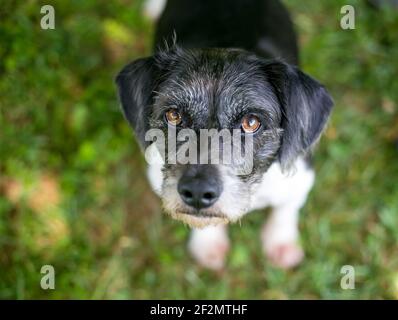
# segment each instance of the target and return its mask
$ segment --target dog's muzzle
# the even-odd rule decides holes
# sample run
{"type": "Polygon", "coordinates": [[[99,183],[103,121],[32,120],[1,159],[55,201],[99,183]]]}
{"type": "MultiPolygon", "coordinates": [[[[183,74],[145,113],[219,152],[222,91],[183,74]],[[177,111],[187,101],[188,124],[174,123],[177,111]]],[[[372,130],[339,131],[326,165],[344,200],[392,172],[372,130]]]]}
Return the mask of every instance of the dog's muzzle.
{"type": "Polygon", "coordinates": [[[218,200],[222,192],[222,184],[217,169],[212,165],[187,165],[182,175],[179,180],[177,188],[179,194],[183,202],[190,209],[185,212],[175,212],[173,216],[177,219],[185,222],[193,226],[198,226],[212,224],[217,224],[221,222],[226,223],[225,218],[213,212],[212,207],[218,200]]]}

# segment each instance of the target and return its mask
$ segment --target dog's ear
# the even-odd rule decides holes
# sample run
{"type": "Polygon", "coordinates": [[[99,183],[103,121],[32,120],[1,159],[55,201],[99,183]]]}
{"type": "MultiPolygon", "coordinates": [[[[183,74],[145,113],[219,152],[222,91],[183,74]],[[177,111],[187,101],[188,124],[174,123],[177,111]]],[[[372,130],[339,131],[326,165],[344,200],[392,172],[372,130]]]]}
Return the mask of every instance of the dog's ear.
{"type": "Polygon", "coordinates": [[[149,125],[148,121],[150,110],[149,106],[152,104],[152,93],[155,88],[159,70],[157,68],[153,57],[139,59],[130,63],[122,69],[116,78],[116,82],[123,113],[125,117],[134,130],[137,138],[142,146],[145,144],[145,132],[149,129],[149,125]]]}
{"type": "Polygon", "coordinates": [[[320,136],[325,126],[334,102],[325,88],[319,82],[302,72],[297,67],[281,62],[277,61],[265,64],[265,70],[267,78],[273,87],[282,107],[282,119],[281,126],[284,131],[281,146],[279,152],[279,161],[284,169],[288,168],[298,156],[307,152],[320,136]]]}

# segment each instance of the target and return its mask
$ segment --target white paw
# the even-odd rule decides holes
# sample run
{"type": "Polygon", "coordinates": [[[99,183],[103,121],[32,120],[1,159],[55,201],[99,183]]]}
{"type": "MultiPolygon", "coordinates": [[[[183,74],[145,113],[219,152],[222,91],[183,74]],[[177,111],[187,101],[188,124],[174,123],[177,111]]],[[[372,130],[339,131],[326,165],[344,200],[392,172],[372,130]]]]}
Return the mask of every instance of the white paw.
{"type": "Polygon", "coordinates": [[[195,259],[201,266],[217,271],[222,270],[225,264],[226,255],[229,249],[229,241],[225,226],[210,226],[202,229],[193,229],[188,245],[189,251],[195,259]]]}
{"type": "Polygon", "coordinates": [[[267,226],[263,229],[262,238],[263,249],[267,258],[271,264],[277,267],[285,269],[289,269],[294,267],[298,265],[303,260],[304,256],[304,252],[300,245],[297,243],[295,232],[287,233],[286,231],[282,232],[276,229],[269,226],[267,226]]]}
{"type": "Polygon", "coordinates": [[[284,244],[280,244],[268,249],[265,253],[271,264],[277,267],[284,269],[289,269],[294,267],[298,265],[302,261],[304,257],[304,253],[302,249],[298,244],[294,243],[288,243],[284,244]]]}

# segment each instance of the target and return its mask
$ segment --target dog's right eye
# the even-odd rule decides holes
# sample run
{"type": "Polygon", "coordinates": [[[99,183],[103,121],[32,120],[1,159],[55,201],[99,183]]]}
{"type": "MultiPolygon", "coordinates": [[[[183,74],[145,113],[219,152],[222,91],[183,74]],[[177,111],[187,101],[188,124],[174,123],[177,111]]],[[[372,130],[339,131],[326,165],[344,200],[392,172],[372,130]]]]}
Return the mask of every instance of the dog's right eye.
{"type": "Polygon", "coordinates": [[[246,133],[255,133],[260,128],[261,124],[261,123],[258,117],[250,114],[250,115],[245,116],[242,120],[241,125],[241,129],[246,133]]]}
{"type": "Polygon", "coordinates": [[[182,122],[182,118],[180,113],[175,109],[171,109],[167,111],[166,110],[165,116],[167,123],[173,126],[177,126],[182,122]]]}

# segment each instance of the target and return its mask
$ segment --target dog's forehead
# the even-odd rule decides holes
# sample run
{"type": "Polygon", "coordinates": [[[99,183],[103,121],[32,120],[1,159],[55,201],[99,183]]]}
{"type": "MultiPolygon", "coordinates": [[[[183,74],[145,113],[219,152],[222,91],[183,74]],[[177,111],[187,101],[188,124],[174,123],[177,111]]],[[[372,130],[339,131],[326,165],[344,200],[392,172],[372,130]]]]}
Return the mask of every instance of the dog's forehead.
{"type": "Polygon", "coordinates": [[[177,64],[162,85],[162,93],[170,105],[175,105],[190,116],[195,124],[202,127],[219,125],[223,127],[227,126],[235,117],[251,107],[267,109],[272,102],[267,101],[267,96],[271,96],[271,87],[266,81],[258,66],[235,52],[229,53],[211,53],[207,52],[179,59],[177,64]]]}

